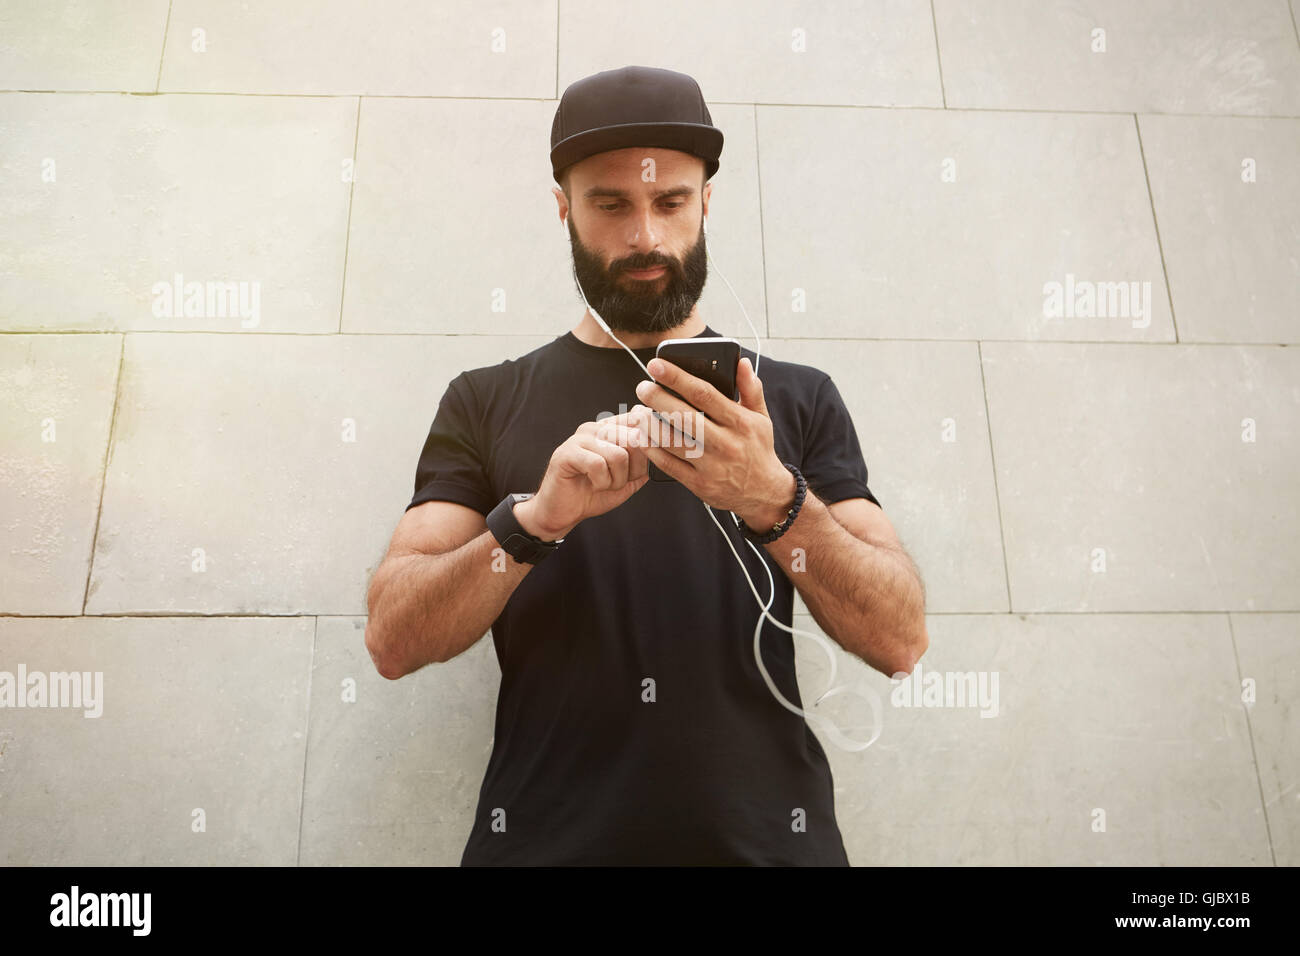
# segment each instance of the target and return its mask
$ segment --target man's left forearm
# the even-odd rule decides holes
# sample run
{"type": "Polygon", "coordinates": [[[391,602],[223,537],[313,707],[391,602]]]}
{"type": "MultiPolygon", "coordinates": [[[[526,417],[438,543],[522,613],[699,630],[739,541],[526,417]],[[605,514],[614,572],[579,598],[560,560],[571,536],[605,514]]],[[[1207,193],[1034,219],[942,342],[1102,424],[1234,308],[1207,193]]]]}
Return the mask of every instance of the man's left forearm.
{"type": "Polygon", "coordinates": [[[877,670],[890,676],[900,672],[910,673],[929,645],[924,616],[924,588],[914,565],[902,549],[874,545],[860,539],[837,522],[825,504],[809,489],[799,514],[781,538],[763,546],[794,583],[817,623],[829,636],[877,670]]]}

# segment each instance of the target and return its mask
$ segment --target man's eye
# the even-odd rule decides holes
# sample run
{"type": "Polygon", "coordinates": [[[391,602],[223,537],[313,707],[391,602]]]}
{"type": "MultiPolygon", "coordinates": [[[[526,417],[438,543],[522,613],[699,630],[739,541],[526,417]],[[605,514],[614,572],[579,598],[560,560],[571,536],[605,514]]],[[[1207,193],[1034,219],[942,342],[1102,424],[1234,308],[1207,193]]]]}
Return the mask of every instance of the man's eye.
{"type": "Polygon", "coordinates": [[[611,204],[599,204],[598,208],[604,211],[611,211],[618,207],[619,203],[613,203],[611,204]]]}

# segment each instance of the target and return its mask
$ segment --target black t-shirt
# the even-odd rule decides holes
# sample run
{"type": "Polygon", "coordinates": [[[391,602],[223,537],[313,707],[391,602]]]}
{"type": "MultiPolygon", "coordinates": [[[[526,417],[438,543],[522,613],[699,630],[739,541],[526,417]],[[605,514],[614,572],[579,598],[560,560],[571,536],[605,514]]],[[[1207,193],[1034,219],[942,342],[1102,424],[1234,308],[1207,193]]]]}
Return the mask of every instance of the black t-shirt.
{"type": "MultiPolygon", "coordinates": [[[[493,748],[461,865],[692,864],[849,865],[834,814],[832,776],[824,751],[805,720],[783,708],[766,688],[753,657],[753,631],[761,611],[730,550],[699,500],[677,481],[650,481],[617,509],[581,522],[519,585],[490,629],[501,672],[493,748]]],[[[645,375],[624,349],[588,346],[570,332],[516,359],[464,372],[449,383],[420,456],[411,507],[431,499],[458,502],[486,514],[510,492],[536,492],[552,454],[583,422],[622,412],[639,402],[633,388],[645,375]]],[[[780,460],[796,464],[822,502],[874,497],[851,417],[830,377],[817,369],[763,357],[758,366],[780,460]]],[[[792,636],[768,622],[761,637],[765,666],[783,695],[800,707],[792,636]]],[[[765,600],[768,578],[727,511],[715,510],[765,600]]],[[[790,625],[793,585],[760,545],[777,586],[772,616],[790,625]]],[[[647,364],[655,348],[633,350],[647,364]]]]}

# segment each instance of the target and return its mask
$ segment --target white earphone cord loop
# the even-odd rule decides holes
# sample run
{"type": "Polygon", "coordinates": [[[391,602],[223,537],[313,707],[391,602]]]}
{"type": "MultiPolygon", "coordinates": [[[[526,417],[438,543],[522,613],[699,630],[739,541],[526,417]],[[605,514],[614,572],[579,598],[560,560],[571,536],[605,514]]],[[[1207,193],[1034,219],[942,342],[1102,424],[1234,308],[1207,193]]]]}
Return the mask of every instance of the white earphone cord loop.
{"type": "MultiPolygon", "coordinates": [[[[789,627],[771,615],[769,609],[775,598],[775,584],[770,567],[752,541],[744,541],[758,558],[767,575],[770,595],[764,603],[740,555],[726,530],[718,520],[711,507],[701,502],[710,518],[721,533],[742,571],[761,612],[754,631],[753,646],[755,662],[768,689],[780,705],[822,730],[834,745],[845,751],[862,751],[874,744],[881,734],[883,718],[883,706],[878,696],[868,688],[868,695],[863,695],[849,688],[833,686],[837,671],[837,660],[835,650],[823,635],[789,627]],[[763,662],[761,651],[761,635],[764,618],[793,635],[799,635],[812,639],[825,651],[830,662],[830,671],[826,690],[814,702],[814,707],[827,697],[847,693],[866,698],[872,710],[873,732],[867,741],[857,741],[845,736],[833,722],[821,715],[804,711],[781,694],[763,662]]],[[[708,262],[722,279],[737,302],[756,342],[754,370],[757,375],[761,353],[761,340],[739,296],[714,261],[706,240],[705,249],[708,262]]],[[[587,300],[574,264],[573,271],[575,280],[587,309],[601,328],[625,349],[652,382],[654,378],[638,356],[618,338],[587,300]]],[[[561,221],[567,239],[571,239],[567,222],[561,221]]],[[[702,221],[702,229],[707,237],[707,216],[702,221]]],[[[731,512],[734,521],[739,528],[740,518],[731,512]]]]}

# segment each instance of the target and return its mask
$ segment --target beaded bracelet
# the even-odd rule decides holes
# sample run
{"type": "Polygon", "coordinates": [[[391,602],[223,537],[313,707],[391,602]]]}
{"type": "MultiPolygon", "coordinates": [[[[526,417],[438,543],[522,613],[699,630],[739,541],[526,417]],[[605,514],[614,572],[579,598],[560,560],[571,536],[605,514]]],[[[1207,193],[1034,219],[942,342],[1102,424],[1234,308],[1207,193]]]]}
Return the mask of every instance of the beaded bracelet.
{"type": "Polygon", "coordinates": [[[783,463],[785,468],[795,476],[797,484],[796,496],[792,507],[788,510],[786,518],[781,522],[773,526],[772,530],[760,536],[749,529],[748,525],[743,522],[739,524],[745,536],[756,543],[763,544],[770,543],[776,540],[786,532],[797,516],[805,499],[807,486],[806,481],[801,473],[794,465],[783,463]]]}

